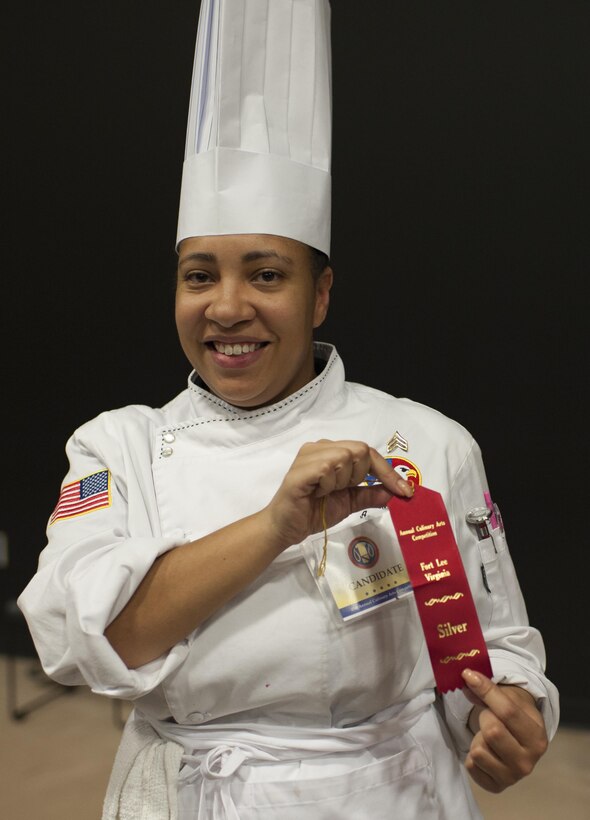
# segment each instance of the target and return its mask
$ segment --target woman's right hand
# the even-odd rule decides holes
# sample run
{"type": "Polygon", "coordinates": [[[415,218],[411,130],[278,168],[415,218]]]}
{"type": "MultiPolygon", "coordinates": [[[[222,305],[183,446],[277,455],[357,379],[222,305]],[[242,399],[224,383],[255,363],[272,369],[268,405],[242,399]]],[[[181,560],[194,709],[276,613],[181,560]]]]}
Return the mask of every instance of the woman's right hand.
{"type": "Polygon", "coordinates": [[[324,439],[302,446],[273,498],[264,512],[268,516],[272,532],[283,549],[293,544],[301,542],[312,533],[320,531],[323,527],[321,504],[325,497],[326,524],[329,528],[353,513],[367,508],[385,506],[393,495],[408,497],[413,496],[413,486],[398,475],[390,465],[375,449],[360,441],[333,441],[324,439]],[[358,486],[369,472],[381,483],[368,486],[358,486]]]}

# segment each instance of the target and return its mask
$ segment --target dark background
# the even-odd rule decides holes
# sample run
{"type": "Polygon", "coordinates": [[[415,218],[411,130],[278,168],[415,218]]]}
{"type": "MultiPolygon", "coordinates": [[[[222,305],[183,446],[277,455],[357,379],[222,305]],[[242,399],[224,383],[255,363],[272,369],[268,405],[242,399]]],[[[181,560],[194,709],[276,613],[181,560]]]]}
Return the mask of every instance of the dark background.
{"type": "MultiPolygon", "coordinates": [[[[470,429],[482,447],[493,495],[501,507],[532,623],[543,631],[549,656],[548,672],[561,689],[564,720],[589,723],[587,591],[589,573],[586,475],[588,465],[586,275],[588,271],[590,4],[584,0],[475,3],[471,0],[360,3],[333,2],[334,145],[333,162],[333,262],[337,278],[330,317],[317,336],[338,345],[350,378],[434,406],[470,429]]],[[[4,170],[4,234],[2,242],[3,484],[0,526],[9,536],[10,566],[0,571],[0,600],[14,599],[33,573],[66,465],[63,447],[73,429],[102,410],[131,403],[161,405],[182,389],[189,371],[176,340],[173,319],[174,242],[198,5],[196,0],[84,3],[34,1],[5,9],[4,170]]],[[[31,652],[24,633],[18,639],[22,653],[31,652]]]]}

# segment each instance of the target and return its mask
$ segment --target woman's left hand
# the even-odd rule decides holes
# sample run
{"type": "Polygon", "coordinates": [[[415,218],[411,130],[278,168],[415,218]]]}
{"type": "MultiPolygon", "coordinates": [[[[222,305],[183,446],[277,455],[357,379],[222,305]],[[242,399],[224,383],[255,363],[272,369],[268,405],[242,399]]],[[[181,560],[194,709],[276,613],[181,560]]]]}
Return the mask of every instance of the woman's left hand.
{"type": "Polygon", "coordinates": [[[463,678],[468,687],[466,694],[474,704],[469,723],[474,735],[465,763],[467,770],[476,783],[487,791],[498,793],[529,774],[548,747],[548,740],[542,715],[536,707],[533,697],[525,690],[517,686],[497,685],[480,673],[464,669],[463,678]]]}

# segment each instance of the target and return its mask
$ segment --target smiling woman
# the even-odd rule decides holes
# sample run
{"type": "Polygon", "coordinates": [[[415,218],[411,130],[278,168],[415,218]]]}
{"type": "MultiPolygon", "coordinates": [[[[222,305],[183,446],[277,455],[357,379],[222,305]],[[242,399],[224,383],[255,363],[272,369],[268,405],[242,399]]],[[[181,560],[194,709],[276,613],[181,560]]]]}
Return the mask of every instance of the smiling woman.
{"type": "Polygon", "coordinates": [[[322,323],[327,313],[332,276],[332,269],[328,266],[314,280],[310,250],[306,245],[291,239],[268,235],[232,235],[208,237],[190,237],[180,244],[176,304],[176,322],[182,348],[200,378],[215,395],[237,407],[256,408],[277,401],[295,392],[314,377],[313,330],[322,323]]]}
{"type": "MultiPolygon", "coordinates": [[[[202,0],[179,218],[176,318],[180,343],[193,369],[185,389],[160,409],[135,405],[103,413],[77,430],[66,446],[70,464],[36,574],[20,599],[46,671],[64,684],[88,684],[95,692],[134,701],[105,800],[104,820],[137,817],[186,820],[323,820],[366,817],[432,820],[479,818],[461,761],[481,786],[496,792],[530,772],[557,726],[557,694],[544,674],[543,641],[529,625],[497,508],[492,504],[479,449],[467,430],[432,409],[346,380],[342,362],[333,346],[312,341],[328,310],[332,275],[329,265],[330,58],[328,0],[284,0],[280,3],[202,0]],[[459,595],[473,596],[496,681],[463,668],[465,688],[439,692],[404,561],[386,507],[398,495],[411,515],[419,508],[421,478],[446,504],[468,581],[459,595]],[[485,504],[491,521],[484,540],[470,522],[469,513],[485,504]],[[372,586],[358,583],[368,572],[353,546],[370,545],[372,586]],[[340,609],[336,601],[340,587],[353,597],[340,609]],[[395,576],[396,584],[375,588],[374,581],[395,576]],[[327,562],[317,544],[331,543],[327,562]]],[[[435,617],[461,631],[468,618],[446,610],[435,617]]],[[[473,650],[449,656],[449,662],[475,658],[473,650]]],[[[448,641],[454,629],[445,629],[437,640],[448,641]]]]}

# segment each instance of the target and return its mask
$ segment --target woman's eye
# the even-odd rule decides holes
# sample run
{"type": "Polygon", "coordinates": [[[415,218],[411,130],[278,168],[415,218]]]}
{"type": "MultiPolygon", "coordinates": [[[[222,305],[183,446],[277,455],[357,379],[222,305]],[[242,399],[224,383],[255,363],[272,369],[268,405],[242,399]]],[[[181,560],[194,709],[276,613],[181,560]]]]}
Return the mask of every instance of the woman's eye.
{"type": "Polygon", "coordinates": [[[211,279],[210,274],[203,271],[188,271],[184,276],[184,280],[189,283],[194,284],[203,284],[209,282],[211,279]]]}
{"type": "Polygon", "coordinates": [[[280,274],[276,271],[271,269],[258,272],[257,278],[263,282],[267,283],[271,283],[276,281],[280,278],[280,274]]]}

